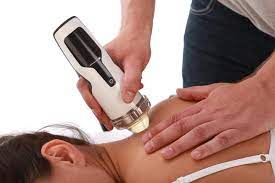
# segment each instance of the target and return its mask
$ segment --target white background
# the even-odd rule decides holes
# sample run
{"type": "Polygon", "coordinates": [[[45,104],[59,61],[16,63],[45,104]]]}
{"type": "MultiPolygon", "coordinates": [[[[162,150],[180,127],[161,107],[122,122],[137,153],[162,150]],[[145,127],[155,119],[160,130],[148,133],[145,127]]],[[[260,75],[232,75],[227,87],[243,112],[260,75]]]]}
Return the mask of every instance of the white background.
{"type": "MultiPolygon", "coordinates": [[[[53,31],[66,19],[74,15],[78,16],[91,31],[100,43],[103,45],[112,40],[116,35],[120,27],[120,0],[91,0],[83,1],[79,0],[75,1],[65,0],[46,1],[32,0],[9,0],[0,2],[0,8],[1,23],[0,32],[0,85],[0,134],[14,132],[36,130],[46,125],[56,123],[73,122],[90,134],[99,133],[101,129],[91,111],[86,105],[78,92],[76,85],[78,78],[74,71],[69,64],[56,44],[52,36],[53,31]]],[[[141,93],[147,95],[151,101],[153,105],[162,100],[175,93],[175,89],[182,86],[181,72],[183,43],[183,37],[190,4],[190,0],[157,0],[156,7],[152,40],[152,55],[151,60],[143,74],[143,82],[145,86],[141,93]]]]}

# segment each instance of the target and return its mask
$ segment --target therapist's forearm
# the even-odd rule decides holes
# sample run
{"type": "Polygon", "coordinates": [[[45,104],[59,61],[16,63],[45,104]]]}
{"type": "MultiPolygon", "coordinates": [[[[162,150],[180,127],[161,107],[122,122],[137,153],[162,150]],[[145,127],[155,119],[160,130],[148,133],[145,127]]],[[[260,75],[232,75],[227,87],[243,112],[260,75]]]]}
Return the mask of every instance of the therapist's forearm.
{"type": "Polygon", "coordinates": [[[142,36],[149,41],[151,37],[153,22],[154,13],[155,5],[155,0],[121,0],[121,9],[122,13],[121,32],[125,32],[130,35],[138,36],[142,36]]]}
{"type": "Polygon", "coordinates": [[[261,67],[257,72],[255,75],[255,78],[257,78],[261,85],[263,87],[269,91],[269,94],[272,96],[274,96],[274,98],[271,98],[271,100],[275,100],[275,55],[275,51],[274,51],[264,64],[261,67]]]}
{"type": "MultiPolygon", "coordinates": [[[[273,52],[269,58],[267,60],[261,67],[257,72],[254,77],[260,84],[259,86],[265,90],[264,95],[271,101],[275,101],[275,51],[273,51],[273,52]]],[[[270,129],[275,128],[275,121],[273,120],[274,121],[270,121],[269,125],[266,127],[270,129]]]]}

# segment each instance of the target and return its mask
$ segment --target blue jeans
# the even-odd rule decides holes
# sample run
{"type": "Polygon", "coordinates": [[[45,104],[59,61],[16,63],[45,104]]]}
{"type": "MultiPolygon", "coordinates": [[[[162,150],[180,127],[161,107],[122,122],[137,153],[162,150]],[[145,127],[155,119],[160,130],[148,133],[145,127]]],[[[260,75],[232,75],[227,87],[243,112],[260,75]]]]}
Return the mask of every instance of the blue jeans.
{"type": "Polygon", "coordinates": [[[183,66],[182,68],[183,86],[186,87],[197,85],[205,85],[218,82],[237,82],[254,72],[257,67],[271,55],[275,47],[275,38],[259,30],[246,18],[234,12],[221,4],[216,0],[193,0],[192,3],[186,28],[184,39],[183,66]]]}

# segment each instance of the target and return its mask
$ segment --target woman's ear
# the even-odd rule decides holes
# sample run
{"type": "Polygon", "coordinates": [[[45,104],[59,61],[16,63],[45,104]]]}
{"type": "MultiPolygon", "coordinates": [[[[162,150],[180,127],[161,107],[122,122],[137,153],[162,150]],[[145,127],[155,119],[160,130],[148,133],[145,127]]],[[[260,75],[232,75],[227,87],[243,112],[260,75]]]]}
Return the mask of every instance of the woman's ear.
{"type": "Polygon", "coordinates": [[[54,164],[60,164],[72,166],[85,166],[86,163],[85,159],[84,154],[73,145],[69,143],[62,140],[54,139],[56,140],[52,140],[43,145],[41,152],[42,156],[48,160],[50,162],[54,164]]]}

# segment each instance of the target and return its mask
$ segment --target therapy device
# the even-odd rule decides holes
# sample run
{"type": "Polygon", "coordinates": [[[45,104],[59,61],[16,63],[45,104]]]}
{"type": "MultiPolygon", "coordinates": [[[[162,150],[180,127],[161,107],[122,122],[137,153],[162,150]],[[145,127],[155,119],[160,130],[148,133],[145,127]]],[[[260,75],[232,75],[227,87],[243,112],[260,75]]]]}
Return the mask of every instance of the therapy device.
{"type": "Polygon", "coordinates": [[[54,35],[55,40],[75,71],[89,82],[91,86],[90,88],[93,95],[101,106],[104,111],[112,121],[114,127],[118,129],[127,129],[135,133],[138,133],[146,129],[149,125],[148,111],[150,107],[150,103],[147,97],[142,95],[138,92],[131,103],[125,103],[122,99],[120,92],[120,83],[123,76],[123,72],[112,60],[106,51],[95,39],[89,31],[77,17],[71,17],[63,23],[55,30],[54,35]]]}

